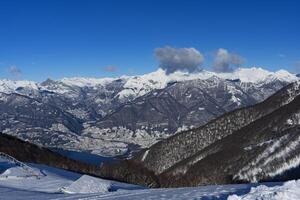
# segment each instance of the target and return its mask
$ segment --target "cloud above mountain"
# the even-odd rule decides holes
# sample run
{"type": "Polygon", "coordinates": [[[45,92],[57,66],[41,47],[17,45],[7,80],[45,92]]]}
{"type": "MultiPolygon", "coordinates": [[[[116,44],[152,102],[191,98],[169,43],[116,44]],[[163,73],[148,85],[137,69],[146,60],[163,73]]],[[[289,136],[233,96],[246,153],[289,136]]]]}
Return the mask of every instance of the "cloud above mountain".
{"type": "Polygon", "coordinates": [[[219,49],[218,49],[215,55],[213,66],[213,70],[217,72],[228,72],[232,71],[234,67],[238,67],[242,65],[245,61],[245,59],[241,56],[237,54],[233,53],[231,53],[226,49],[221,48],[219,49]]]}
{"type": "Polygon", "coordinates": [[[298,61],[297,61],[293,64],[298,74],[300,70],[300,60],[298,61]]]}
{"type": "Polygon", "coordinates": [[[109,72],[117,72],[118,70],[118,68],[114,66],[113,66],[109,65],[111,66],[106,66],[104,69],[104,71],[109,72]]]}
{"type": "Polygon", "coordinates": [[[8,70],[9,73],[16,78],[19,78],[21,76],[22,72],[19,68],[16,67],[18,66],[13,65],[9,67],[8,70]]]}
{"type": "Polygon", "coordinates": [[[204,57],[197,49],[193,48],[177,48],[166,46],[168,47],[156,48],[155,51],[155,56],[158,60],[159,61],[159,65],[162,69],[166,70],[167,73],[172,73],[176,71],[183,71],[194,72],[200,69],[201,65],[203,64],[204,58],[204,57]]]}

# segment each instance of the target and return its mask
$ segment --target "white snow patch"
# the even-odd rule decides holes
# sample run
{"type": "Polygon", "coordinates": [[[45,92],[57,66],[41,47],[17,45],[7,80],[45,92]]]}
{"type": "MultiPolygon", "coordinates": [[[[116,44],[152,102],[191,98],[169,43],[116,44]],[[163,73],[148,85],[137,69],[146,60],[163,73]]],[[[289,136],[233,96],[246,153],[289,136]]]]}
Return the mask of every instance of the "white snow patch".
{"type": "Polygon", "coordinates": [[[261,185],[257,187],[252,187],[249,193],[244,195],[239,196],[235,195],[232,195],[227,198],[227,200],[299,200],[300,198],[300,180],[292,180],[294,181],[289,181],[280,186],[269,187],[264,185],[261,185]]]}
{"type": "Polygon", "coordinates": [[[98,178],[93,177],[86,175],[84,175],[79,178],[79,179],[75,181],[69,186],[62,188],[62,191],[66,193],[72,194],[77,193],[100,193],[109,192],[110,189],[112,185],[113,184],[109,181],[98,178]]]}
{"type": "Polygon", "coordinates": [[[115,78],[96,78],[78,77],[74,77],[72,78],[64,78],[60,81],[63,83],[70,86],[87,87],[94,87],[100,85],[104,85],[109,83],[117,79],[115,78]]]}
{"type": "Polygon", "coordinates": [[[6,170],[0,175],[0,179],[7,179],[22,178],[26,178],[33,177],[33,174],[31,173],[27,170],[22,167],[16,166],[17,167],[12,167],[6,170]]]}
{"type": "Polygon", "coordinates": [[[243,180],[247,180],[253,182],[257,182],[257,177],[262,173],[271,177],[273,177],[282,173],[287,170],[297,167],[300,163],[300,157],[297,156],[287,161],[281,163],[278,168],[267,169],[266,166],[270,164],[273,161],[279,159],[284,159],[288,157],[292,151],[296,150],[300,144],[300,135],[293,141],[291,141],[282,148],[282,142],[283,143],[288,137],[288,134],[275,141],[272,139],[272,144],[264,150],[262,154],[258,155],[256,159],[241,169],[234,177],[243,180]]]}
{"type": "Polygon", "coordinates": [[[146,158],[149,152],[149,150],[146,150],[145,153],[144,153],[141,161],[144,161],[146,158]]]}
{"type": "Polygon", "coordinates": [[[287,119],[287,124],[289,125],[293,125],[293,120],[291,119],[287,119]]]}

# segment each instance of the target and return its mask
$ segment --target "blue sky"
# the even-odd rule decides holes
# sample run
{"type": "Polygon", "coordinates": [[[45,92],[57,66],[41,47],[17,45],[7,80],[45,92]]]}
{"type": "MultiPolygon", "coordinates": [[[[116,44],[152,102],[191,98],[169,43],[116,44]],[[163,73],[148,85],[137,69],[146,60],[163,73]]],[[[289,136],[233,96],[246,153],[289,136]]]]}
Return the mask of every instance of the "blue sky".
{"type": "Polygon", "coordinates": [[[27,1],[1,0],[0,5],[0,78],[8,78],[29,79],[39,81],[49,78],[58,79],[63,77],[82,76],[91,76],[96,77],[141,74],[156,70],[159,64],[153,53],[156,48],[168,46],[177,48],[190,47],[196,48],[204,57],[203,68],[208,69],[212,68],[214,56],[219,48],[224,48],[245,58],[244,66],[261,66],[270,70],[276,70],[282,68],[292,71],[296,71],[296,64],[300,59],[300,2],[295,0],[272,1],[268,0],[246,1],[184,0],[180,1],[170,0],[159,1],[151,0],[146,1],[100,0],[61,0],[27,1]]]}

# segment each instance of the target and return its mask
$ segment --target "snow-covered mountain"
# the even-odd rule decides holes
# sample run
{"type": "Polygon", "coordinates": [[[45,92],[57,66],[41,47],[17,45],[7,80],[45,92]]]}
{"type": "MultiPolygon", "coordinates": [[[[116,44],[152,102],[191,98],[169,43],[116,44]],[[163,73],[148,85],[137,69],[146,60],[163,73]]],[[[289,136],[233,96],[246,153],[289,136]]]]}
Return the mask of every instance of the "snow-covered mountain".
{"type": "Polygon", "coordinates": [[[139,76],[124,76],[117,78],[66,78],[59,80],[47,80],[43,82],[0,80],[0,131],[50,147],[81,151],[88,151],[102,155],[115,155],[122,154],[139,147],[146,147],[177,132],[200,126],[231,110],[260,102],[284,86],[291,82],[298,80],[297,76],[284,70],[280,70],[276,72],[270,72],[261,68],[240,68],[230,73],[217,73],[204,70],[196,73],[176,72],[168,74],[161,69],[151,73],[139,76]]]}
{"type": "Polygon", "coordinates": [[[245,83],[264,83],[273,81],[275,79],[277,80],[291,82],[297,80],[297,74],[292,74],[285,70],[281,70],[274,72],[268,71],[261,68],[251,67],[253,68],[239,68],[232,72],[224,73],[219,73],[203,70],[199,72],[191,73],[179,71],[169,74],[167,74],[164,70],[160,69],[154,72],[148,74],[137,76],[122,76],[118,78],[87,78],[83,77],[65,78],[56,81],[49,79],[41,83],[30,81],[16,81],[4,79],[0,80],[0,92],[10,93],[14,92],[23,94],[25,89],[30,91],[41,90],[49,91],[61,94],[71,94],[76,91],[74,88],[89,88],[100,89],[114,82],[122,82],[122,90],[115,94],[120,98],[124,98],[130,96],[139,97],[155,89],[164,89],[169,83],[186,81],[189,80],[205,80],[215,76],[224,79],[239,81],[245,83]]]}
{"type": "MultiPolygon", "coordinates": [[[[299,174],[300,162],[300,139],[299,135],[300,125],[300,80],[286,86],[262,102],[257,104],[229,112],[197,128],[181,132],[170,137],[153,145],[149,148],[141,151],[135,155],[131,162],[146,168],[151,172],[155,173],[159,185],[163,187],[168,187],[195,186],[213,184],[226,184],[244,182],[250,182],[297,179],[300,178],[299,174]]],[[[102,169],[109,168],[114,168],[114,166],[104,165],[102,169]]]]}

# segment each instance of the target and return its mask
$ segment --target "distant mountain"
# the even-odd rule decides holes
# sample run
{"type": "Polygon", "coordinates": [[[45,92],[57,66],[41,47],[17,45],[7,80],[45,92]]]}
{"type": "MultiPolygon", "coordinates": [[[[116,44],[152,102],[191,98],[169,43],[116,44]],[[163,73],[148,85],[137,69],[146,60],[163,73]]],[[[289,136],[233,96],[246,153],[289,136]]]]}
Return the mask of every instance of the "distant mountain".
{"type": "Polygon", "coordinates": [[[298,81],[283,88],[262,102],[251,106],[234,110],[223,115],[198,128],[185,131],[179,133],[155,144],[149,148],[138,153],[131,161],[135,163],[140,163],[149,170],[154,172],[158,178],[160,186],[166,187],[183,186],[193,186],[209,184],[223,184],[241,182],[254,182],[267,180],[300,179],[299,166],[300,168],[300,94],[300,82],[298,81]]]}
{"type": "Polygon", "coordinates": [[[269,72],[260,68],[240,68],[231,73],[217,73],[206,71],[194,73],[176,72],[168,75],[161,68],[155,72],[139,76],[125,76],[117,78],[65,78],[61,80],[47,80],[43,82],[0,80],[0,131],[45,146],[80,151],[85,151],[108,156],[127,154],[138,149],[147,147],[178,132],[201,126],[229,111],[261,102],[281,88],[294,81],[298,80],[297,76],[286,71],[269,72]]]}

